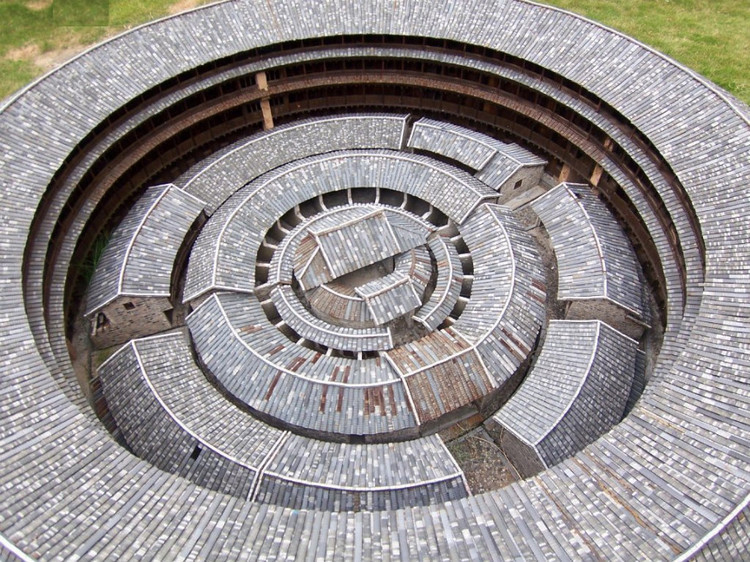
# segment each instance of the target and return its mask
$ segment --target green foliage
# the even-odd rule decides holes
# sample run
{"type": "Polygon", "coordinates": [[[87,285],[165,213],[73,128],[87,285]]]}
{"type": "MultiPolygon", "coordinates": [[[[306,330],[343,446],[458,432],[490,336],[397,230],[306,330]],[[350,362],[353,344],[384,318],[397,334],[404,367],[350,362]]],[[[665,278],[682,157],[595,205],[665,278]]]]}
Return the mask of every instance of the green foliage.
{"type": "Polygon", "coordinates": [[[96,373],[96,369],[104,363],[109,357],[113,355],[118,348],[116,347],[117,346],[97,351],[93,359],[92,372],[96,373]]]}
{"type": "Polygon", "coordinates": [[[84,281],[86,287],[90,284],[97,266],[112,234],[108,231],[104,231],[99,233],[94,242],[86,257],[82,263],[78,264],[78,274],[84,281]]]}

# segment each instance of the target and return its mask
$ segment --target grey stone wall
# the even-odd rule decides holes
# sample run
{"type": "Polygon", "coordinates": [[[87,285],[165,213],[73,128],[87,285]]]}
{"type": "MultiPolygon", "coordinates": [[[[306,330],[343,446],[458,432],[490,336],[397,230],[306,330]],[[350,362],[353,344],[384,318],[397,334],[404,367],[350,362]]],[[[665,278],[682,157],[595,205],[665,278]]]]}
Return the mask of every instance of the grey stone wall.
{"type": "Polygon", "coordinates": [[[505,428],[501,428],[498,441],[502,450],[508,459],[524,479],[535,475],[544,470],[545,466],[534,448],[525,443],[505,428]]]}
{"type": "Polygon", "coordinates": [[[170,329],[172,325],[165,312],[171,310],[172,306],[168,298],[162,297],[132,297],[125,296],[117,298],[91,319],[91,338],[95,347],[100,349],[122,344],[134,338],[155,334],[170,329]]]}
{"type": "Polygon", "coordinates": [[[530,167],[522,167],[516,172],[502,185],[498,191],[498,203],[503,204],[534,187],[540,184],[544,166],[542,165],[530,167]],[[517,181],[522,183],[516,187],[517,181]]]}

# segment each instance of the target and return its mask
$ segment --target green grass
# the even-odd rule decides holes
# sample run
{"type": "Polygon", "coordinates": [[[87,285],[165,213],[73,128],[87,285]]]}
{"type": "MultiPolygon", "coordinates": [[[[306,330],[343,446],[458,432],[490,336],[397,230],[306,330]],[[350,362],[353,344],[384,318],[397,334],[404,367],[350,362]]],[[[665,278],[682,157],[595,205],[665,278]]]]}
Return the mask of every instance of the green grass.
{"type": "Polygon", "coordinates": [[[540,0],[544,3],[560,7],[582,15],[623,32],[655,48],[710,79],[750,105],[750,0],[540,0]]]}
{"type": "MultiPolygon", "coordinates": [[[[170,8],[181,3],[174,0],[0,0],[0,21],[3,29],[0,35],[0,99],[4,98],[67,58],[91,45],[131,27],[169,14],[170,8]]],[[[205,4],[210,0],[200,0],[194,4],[205,4]]]]}
{"type": "MultiPolygon", "coordinates": [[[[746,102],[750,102],[750,0],[542,0],[548,4],[558,6],[583,15],[619,30],[665,53],[707,77],[746,102]]],[[[0,98],[7,96],[53,66],[61,58],[127,28],[168,14],[176,0],[0,0],[0,18],[3,28],[0,38],[0,98]]]]}
{"type": "Polygon", "coordinates": [[[54,0],[51,7],[52,19],[52,24],[57,27],[68,27],[75,26],[98,27],[109,25],[109,0],[54,0]]]}

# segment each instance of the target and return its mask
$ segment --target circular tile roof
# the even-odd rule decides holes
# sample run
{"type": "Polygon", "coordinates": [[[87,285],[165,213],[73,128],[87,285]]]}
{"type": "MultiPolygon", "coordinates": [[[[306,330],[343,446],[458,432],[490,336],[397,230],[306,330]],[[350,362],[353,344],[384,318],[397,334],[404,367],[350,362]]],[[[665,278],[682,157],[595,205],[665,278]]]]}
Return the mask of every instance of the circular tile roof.
{"type": "MultiPolygon", "coordinates": [[[[685,558],[707,549],[717,556],[739,556],[748,536],[747,514],[750,488],[747,378],[750,346],[747,186],[750,180],[750,110],[726,92],[649,48],[588,20],[528,2],[476,0],[445,5],[432,2],[324,2],[310,15],[308,2],[224,2],[141,27],[91,49],[5,102],[0,119],[2,154],[0,341],[3,392],[0,398],[1,482],[0,549],[37,558],[92,556],[278,558],[302,556],[370,558],[387,553],[393,557],[468,558],[685,558]],[[275,47],[288,46],[287,60],[313,58],[337,40],[323,41],[309,50],[311,38],[404,36],[402,52],[486,71],[494,64],[480,53],[500,53],[515,64],[496,74],[568,105],[595,126],[591,133],[570,129],[565,133],[623,187],[653,239],[664,272],[667,328],[658,362],[639,404],[622,423],[578,454],[530,479],[493,492],[418,507],[376,511],[323,512],[285,508],[210,491],[144,462],[117,444],[95,418],[71,375],[62,318],[66,271],[50,271],[50,290],[44,298],[45,261],[33,247],[64,216],[65,200],[47,189],[75,179],[58,172],[76,162],[78,149],[112,134],[120,118],[149,98],[167,105],[190,92],[177,78],[199,77],[216,62],[258,49],[256,71],[279,66],[275,47]],[[629,154],[650,154],[662,167],[631,157],[655,189],[639,198],[633,189],[638,176],[617,168],[614,157],[594,142],[601,130],[629,154]],[[474,46],[460,57],[411,38],[425,38],[474,46]],[[655,223],[656,214],[671,219],[668,228],[655,223]]],[[[437,76],[422,77],[408,69],[355,78],[419,87],[431,84],[458,91],[462,85],[437,76]]],[[[474,91],[476,99],[502,104],[550,129],[562,131],[553,118],[489,88],[474,91]]],[[[318,81],[308,76],[310,89],[353,77],[343,67],[318,81]]],[[[74,211],[87,218],[107,192],[89,194],[74,211]]],[[[247,97],[261,101],[265,93],[253,90],[247,97]]],[[[158,130],[141,145],[157,141],[158,130]]]]}

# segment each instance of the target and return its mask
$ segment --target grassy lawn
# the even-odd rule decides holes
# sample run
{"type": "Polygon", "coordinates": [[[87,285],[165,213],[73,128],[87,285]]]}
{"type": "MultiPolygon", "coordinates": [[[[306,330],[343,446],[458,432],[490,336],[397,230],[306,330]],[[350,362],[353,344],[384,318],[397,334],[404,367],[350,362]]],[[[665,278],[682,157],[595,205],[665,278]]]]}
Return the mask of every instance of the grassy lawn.
{"type": "Polygon", "coordinates": [[[0,100],[40,75],[89,46],[136,25],[208,2],[208,0],[0,0],[0,21],[3,29],[0,35],[0,100]]]}
{"type": "Polygon", "coordinates": [[[661,51],[710,79],[750,105],[750,0],[540,0],[544,3],[567,9],[621,31],[661,51]]]}
{"type": "MultiPolygon", "coordinates": [[[[704,75],[750,104],[750,0],[542,0],[548,4],[558,6],[580,14],[622,31],[667,54],[704,75]]],[[[208,2],[202,0],[0,0],[0,18],[3,28],[0,37],[0,99],[6,96],[87,46],[138,24],[208,2]]]]}

